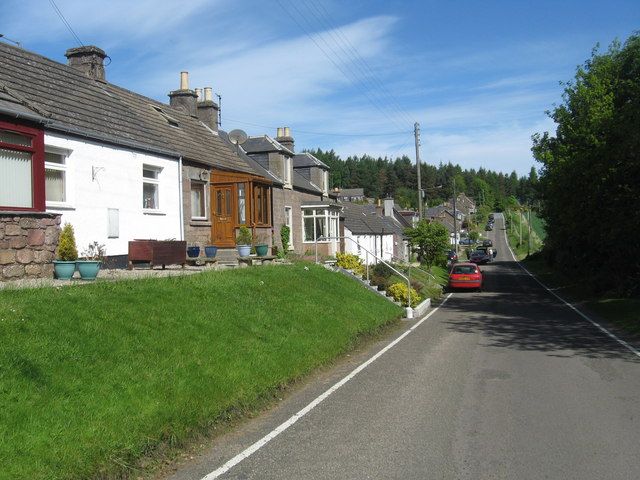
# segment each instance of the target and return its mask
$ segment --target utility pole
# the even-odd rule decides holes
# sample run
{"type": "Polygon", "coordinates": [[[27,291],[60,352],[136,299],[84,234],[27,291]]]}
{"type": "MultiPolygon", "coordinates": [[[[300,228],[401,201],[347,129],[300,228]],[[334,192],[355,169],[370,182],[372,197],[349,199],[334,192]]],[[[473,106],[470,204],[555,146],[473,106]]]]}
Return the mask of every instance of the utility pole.
{"type": "Polygon", "coordinates": [[[417,179],[418,187],[418,206],[419,220],[422,220],[423,216],[423,204],[421,182],[420,152],[419,148],[420,146],[420,126],[417,121],[414,125],[414,135],[415,139],[416,159],[417,179]]]}
{"type": "Polygon", "coordinates": [[[454,221],[454,243],[456,256],[458,255],[458,251],[457,230],[457,218],[456,199],[457,195],[456,194],[456,190],[455,177],[453,177],[453,199],[454,221]]]}
{"type": "Polygon", "coordinates": [[[528,252],[527,256],[530,256],[531,242],[531,207],[529,204],[528,209],[528,252]]]}

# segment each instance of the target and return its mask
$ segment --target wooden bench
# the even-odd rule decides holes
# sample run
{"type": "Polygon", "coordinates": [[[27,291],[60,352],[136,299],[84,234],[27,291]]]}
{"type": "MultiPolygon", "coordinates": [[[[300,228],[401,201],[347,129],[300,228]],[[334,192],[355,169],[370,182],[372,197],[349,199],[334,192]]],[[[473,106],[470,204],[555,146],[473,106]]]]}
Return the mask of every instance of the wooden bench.
{"type": "Polygon", "coordinates": [[[274,256],[264,256],[260,257],[256,256],[248,256],[244,257],[238,257],[238,262],[241,266],[245,266],[262,265],[270,264],[278,257],[274,256]]]}

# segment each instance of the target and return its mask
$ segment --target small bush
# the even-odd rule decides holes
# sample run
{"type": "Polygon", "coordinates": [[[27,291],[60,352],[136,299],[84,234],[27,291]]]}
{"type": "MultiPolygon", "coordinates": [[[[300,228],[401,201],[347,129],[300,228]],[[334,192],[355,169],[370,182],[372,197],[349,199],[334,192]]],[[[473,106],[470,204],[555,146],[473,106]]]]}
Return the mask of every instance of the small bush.
{"type": "Polygon", "coordinates": [[[410,293],[406,284],[402,283],[395,283],[389,287],[387,291],[393,297],[395,301],[401,302],[404,306],[408,306],[409,294],[411,298],[411,306],[415,306],[420,302],[421,298],[418,293],[415,289],[411,288],[410,293]]]}
{"type": "Polygon", "coordinates": [[[59,239],[57,258],[63,261],[74,261],[78,259],[78,254],[73,227],[70,223],[65,223],[61,232],[59,239]]]}
{"type": "Polygon", "coordinates": [[[285,255],[289,248],[290,231],[290,227],[286,225],[282,225],[280,229],[281,240],[282,244],[282,248],[285,254],[285,255]]]}
{"type": "Polygon", "coordinates": [[[365,268],[362,262],[358,256],[354,254],[344,253],[337,253],[336,256],[338,266],[347,270],[350,270],[359,275],[363,275],[365,272],[365,268]]]}
{"type": "Polygon", "coordinates": [[[378,290],[385,290],[388,286],[388,279],[383,276],[375,274],[371,277],[371,284],[378,287],[378,290]]]}
{"type": "Polygon", "coordinates": [[[377,263],[373,268],[373,274],[379,276],[386,278],[390,277],[395,273],[390,267],[383,263],[377,263]]]}

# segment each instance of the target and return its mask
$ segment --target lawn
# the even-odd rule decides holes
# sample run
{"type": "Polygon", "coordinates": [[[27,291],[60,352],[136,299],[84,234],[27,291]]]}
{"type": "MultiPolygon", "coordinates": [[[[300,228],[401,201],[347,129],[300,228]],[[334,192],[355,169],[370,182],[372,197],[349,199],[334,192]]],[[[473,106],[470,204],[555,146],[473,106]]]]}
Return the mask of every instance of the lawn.
{"type": "Polygon", "coordinates": [[[181,445],[233,415],[260,407],[282,388],[352,348],[362,336],[373,333],[401,316],[403,310],[348,278],[311,264],[297,264],[290,266],[261,267],[194,275],[67,287],[0,291],[0,437],[1,479],[67,479],[108,478],[131,473],[130,467],[162,445],[181,445]]]}

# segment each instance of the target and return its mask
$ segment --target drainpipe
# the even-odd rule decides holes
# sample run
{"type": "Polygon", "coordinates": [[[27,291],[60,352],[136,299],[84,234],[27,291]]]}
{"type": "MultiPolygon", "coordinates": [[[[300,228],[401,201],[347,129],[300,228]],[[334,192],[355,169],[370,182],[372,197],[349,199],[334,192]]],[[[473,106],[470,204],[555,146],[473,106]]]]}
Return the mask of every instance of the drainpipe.
{"type": "Polygon", "coordinates": [[[180,240],[184,240],[184,219],[183,198],[183,188],[182,181],[183,183],[182,168],[182,163],[183,159],[181,155],[179,158],[179,207],[180,229],[180,240]]]}

